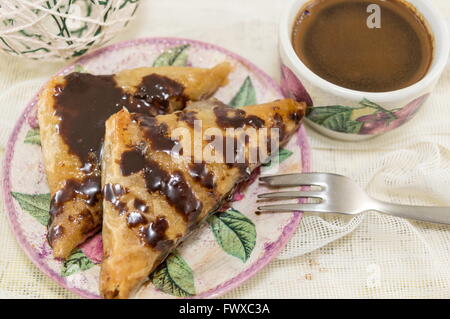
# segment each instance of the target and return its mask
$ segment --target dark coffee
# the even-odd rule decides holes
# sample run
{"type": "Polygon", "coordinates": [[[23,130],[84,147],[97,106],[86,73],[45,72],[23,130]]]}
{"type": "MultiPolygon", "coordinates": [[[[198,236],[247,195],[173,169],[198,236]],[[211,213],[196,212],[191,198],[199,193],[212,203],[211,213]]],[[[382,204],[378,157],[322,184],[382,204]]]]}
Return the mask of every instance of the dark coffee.
{"type": "Polygon", "coordinates": [[[337,85],[354,90],[373,92],[384,92],[396,90],[407,87],[421,80],[426,74],[431,64],[433,56],[433,39],[423,20],[410,5],[400,0],[312,0],[300,10],[295,22],[292,35],[293,46],[298,56],[309,69],[320,77],[337,85]],[[377,21],[370,19],[372,12],[367,12],[370,4],[378,5],[380,9],[379,29],[367,21],[377,21]]]}

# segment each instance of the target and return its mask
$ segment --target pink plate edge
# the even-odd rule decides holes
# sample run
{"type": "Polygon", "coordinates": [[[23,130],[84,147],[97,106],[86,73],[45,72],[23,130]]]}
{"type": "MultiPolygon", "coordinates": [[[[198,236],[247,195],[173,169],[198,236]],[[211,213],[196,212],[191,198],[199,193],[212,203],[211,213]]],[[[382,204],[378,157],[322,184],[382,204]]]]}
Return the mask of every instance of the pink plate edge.
{"type": "MultiPolygon", "coordinates": [[[[34,96],[20,116],[8,140],[3,166],[3,191],[4,201],[8,219],[13,232],[20,246],[25,252],[29,259],[45,274],[61,286],[78,295],[85,298],[99,298],[99,296],[78,288],[68,286],[63,278],[47,266],[38,255],[34,248],[30,246],[21,232],[16,216],[17,212],[14,207],[13,200],[11,194],[11,163],[14,153],[14,147],[17,141],[18,135],[24,123],[28,118],[27,116],[37,103],[39,93],[34,96]]],[[[183,43],[189,43],[207,49],[213,49],[223,53],[244,64],[254,73],[265,80],[266,84],[273,88],[282,95],[279,85],[267,74],[251,62],[240,56],[219,46],[196,40],[171,37],[156,37],[152,38],[144,38],[125,41],[107,46],[84,56],[70,64],[57,73],[58,75],[66,72],[77,64],[84,63],[105,52],[117,50],[122,48],[145,44],[160,43],[160,42],[172,44],[183,43]]],[[[243,272],[229,280],[207,291],[195,296],[194,298],[215,298],[220,296],[240,285],[253,276],[274,258],[275,258],[293,235],[303,215],[299,212],[294,214],[289,222],[283,229],[281,236],[274,242],[265,244],[265,254],[262,256],[243,272]]],[[[301,148],[302,166],[302,172],[311,172],[311,150],[304,126],[302,125],[297,134],[297,144],[301,148]]]]}

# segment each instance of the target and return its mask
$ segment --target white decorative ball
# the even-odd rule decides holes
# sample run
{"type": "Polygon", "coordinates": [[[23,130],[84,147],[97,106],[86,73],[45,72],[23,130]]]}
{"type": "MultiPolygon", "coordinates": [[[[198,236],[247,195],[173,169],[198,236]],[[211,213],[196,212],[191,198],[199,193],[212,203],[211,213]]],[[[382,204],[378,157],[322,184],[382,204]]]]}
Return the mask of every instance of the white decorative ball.
{"type": "Polygon", "coordinates": [[[0,47],[3,51],[13,55],[26,57],[32,59],[60,60],[78,57],[90,50],[100,46],[109,40],[126,26],[134,14],[139,4],[139,0],[0,0],[0,47]]]}

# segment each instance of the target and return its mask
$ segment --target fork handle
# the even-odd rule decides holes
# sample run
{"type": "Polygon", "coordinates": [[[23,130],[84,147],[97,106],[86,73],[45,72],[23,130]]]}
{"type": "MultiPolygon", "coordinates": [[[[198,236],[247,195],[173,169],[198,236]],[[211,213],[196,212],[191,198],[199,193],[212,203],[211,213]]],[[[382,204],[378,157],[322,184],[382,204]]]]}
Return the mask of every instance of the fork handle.
{"type": "Polygon", "coordinates": [[[395,216],[409,219],[413,219],[422,221],[450,225],[450,207],[443,207],[421,206],[414,206],[394,204],[381,201],[377,200],[374,200],[374,209],[382,213],[395,216]]]}

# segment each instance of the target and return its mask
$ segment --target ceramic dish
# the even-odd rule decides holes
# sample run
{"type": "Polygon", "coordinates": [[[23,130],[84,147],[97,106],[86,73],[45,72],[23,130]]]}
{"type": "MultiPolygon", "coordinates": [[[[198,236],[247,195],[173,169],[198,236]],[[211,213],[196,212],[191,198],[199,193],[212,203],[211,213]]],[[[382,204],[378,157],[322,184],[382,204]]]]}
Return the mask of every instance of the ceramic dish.
{"type": "MultiPolygon", "coordinates": [[[[236,193],[230,209],[223,214],[213,216],[182,244],[165,262],[159,276],[172,283],[163,287],[158,286],[158,281],[149,281],[136,295],[140,298],[159,298],[182,297],[205,298],[216,297],[239,285],[252,276],[277,255],[295,231],[301,218],[301,213],[288,214],[256,215],[256,194],[266,191],[257,182],[249,185],[245,191],[236,193]],[[219,232],[214,227],[222,228],[219,232]]],[[[59,284],[81,296],[89,298],[99,298],[98,281],[102,251],[101,234],[96,235],[84,244],[65,262],[55,260],[45,237],[50,197],[43,165],[36,116],[37,94],[24,110],[16,125],[8,142],[3,170],[3,191],[6,209],[13,231],[19,243],[29,257],[42,271],[59,284]]],[[[93,74],[107,74],[130,68],[152,65],[156,62],[165,65],[186,65],[198,67],[210,67],[225,60],[230,62],[234,68],[228,85],[217,91],[215,97],[227,103],[235,98],[243,105],[270,101],[283,97],[280,88],[270,77],[248,61],[222,48],[209,44],[191,40],[170,38],[148,38],[115,44],[85,56],[57,74],[66,74],[81,68],[93,74]]],[[[310,171],[310,150],[303,126],[286,146],[279,151],[280,173],[310,171]]],[[[267,164],[260,169],[264,173],[273,173],[274,168],[267,164]]]]}

